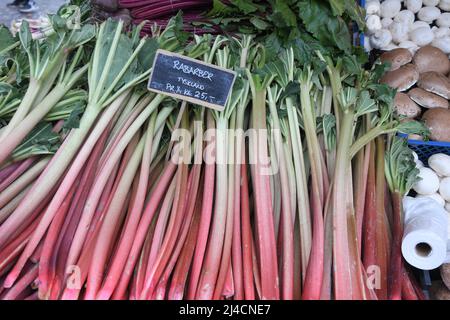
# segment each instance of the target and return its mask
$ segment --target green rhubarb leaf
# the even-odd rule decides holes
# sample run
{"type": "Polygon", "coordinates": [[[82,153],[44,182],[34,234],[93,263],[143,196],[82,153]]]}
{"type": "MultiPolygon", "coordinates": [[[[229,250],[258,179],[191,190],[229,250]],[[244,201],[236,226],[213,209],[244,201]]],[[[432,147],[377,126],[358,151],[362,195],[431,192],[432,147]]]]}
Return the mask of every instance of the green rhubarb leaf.
{"type": "Polygon", "coordinates": [[[351,50],[351,36],[347,25],[341,17],[334,17],[329,7],[325,2],[312,0],[304,0],[298,2],[297,7],[298,5],[299,14],[307,30],[318,40],[324,45],[338,48],[348,54],[351,50]]]}
{"type": "Polygon", "coordinates": [[[271,33],[265,40],[264,46],[265,48],[266,56],[269,61],[277,56],[280,51],[282,47],[282,46],[279,39],[275,33],[271,33]]]}
{"type": "Polygon", "coordinates": [[[57,14],[48,14],[49,20],[51,24],[53,29],[57,32],[65,32],[67,29],[67,22],[64,18],[57,14]]]}
{"type": "Polygon", "coordinates": [[[0,53],[7,48],[13,45],[16,41],[11,33],[7,27],[1,24],[0,25],[0,53]]]}
{"type": "Polygon", "coordinates": [[[286,61],[282,61],[281,59],[277,59],[273,61],[266,64],[259,72],[263,75],[272,75],[276,76],[276,80],[283,88],[288,86],[289,82],[289,74],[287,68],[286,61]]]}
{"type": "Polygon", "coordinates": [[[138,54],[138,62],[142,70],[147,70],[151,68],[156,54],[156,52],[159,48],[159,44],[157,40],[154,38],[150,38],[152,39],[147,39],[142,49],[138,54]]]}
{"type": "Polygon", "coordinates": [[[348,74],[357,75],[358,75],[362,72],[362,68],[361,64],[354,55],[349,55],[351,56],[344,56],[342,59],[342,63],[345,70],[348,74]]]}
{"type": "Polygon", "coordinates": [[[234,12],[233,8],[229,6],[228,6],[221,1],[219,0],[213,0],[212,6],[211,10],[207,13],[207,16],[212,17],[219,15],[225,15],[234,12]]]}
{"type": "Polygon", "coordinates": [[[416,166],[412,152],[408,147],[407,140],[399,137],[393,137],[392,141],[385,155],[385,175],[391,192],[397,192],[404,196],[420,178],[418,177],[419,171],[416,166]]]}
{"type": "Polygon", "coordinates": [[[396,93],[396,89],[394,89],[385,84],[382,84],[374,83],[367,86],[367,88],[371,90],[373,92],[373,96],[376,97],[377,100],[382,102],[388,105],[393,105],[393,101],[396,93]]]}
{"type": "Polygon", "coordinates": [[[73,108],[66,120],[64,122],[63,129],[62,127],[63,132],[67,132],[71,130],[71,129],[78,128],[79,126],[81,117],[84,111],[85,104],[81,103],[77,103],[73,108]]]}
{"type": "Polygon", "coordinates": [[[1,82],[0,85],[0,95],[8,94],[9,93],[13,90],[14,90],[14,87],[11,85],[7,83],[3,82],[1,82]]]}
{"type": "Polygon", "coordinates": [[[324,114],[322,117],[322,127],[324,138],[326,151],[327,150],[329,151],[334,149],[336,145],[336,119],[334,115],[332,114],[324,114]]]}
{"type": "Polygon", "coordinates": [[[95,37],[96,31],[95,25],[87,24],[83,25],[80,29],[74,30],[72,36],[71,34],[70,40],[68,44],[69,47],[76,47],[78,46],[86,43],[95,37]]]}
{"type": "MultiPolygon", "coordinates": [[[[64,96],[62,100],[57,103],[46,116],[45,119],[47,121],[55,121],[63,119],[67,119],[72,115],[74,110],[78,110],[83,112],[86,106],[88,96],[86,91],[82,90],[71,90],[64,96]]],[[[80,112],[76,111],[77,116],[80,112]]],[[[78,126],[78,124],[75,125],[78,126]]]]}
{"type": "Polygon", "coordinates": [[[271,25],[262,19],[256,16],[250,19],[250,21],[252,24],[254,26],[259,30],[263,31],[268,29],[270,26],[271,25]]]}
{"type": "Polygon", "coordinates": [[[346,13],[349,17],[351,21],[356,22],[357,25],[360,30],[363,30],[365,27],[365,16],[366,16],[364,8],[356,1],[350,0],[330,0],[334,3],[335,2],[344,2],[345,4],[345,11],[346,13]]]}
{"type": "Polygon", "coordinates": [[[341,16],[344,12],[347,0],[329,0],[329,3],[331,7],[332,11],[335,16],[341,16]]]}
{"type": "Polygon", "coordinates": [[[401,121],[397,127],[397,130],[402,133],[407,134],[414,134],[422,136],[427,141],[430,135],[430,132],[428,128],[423,122],[417,121],[401,121]]]}
{"type": "Polygon", "coordinates": [[[22,46],[25,50],[29,52],[31,50],[32,40],[32,35],[29,29],[29,24],[27,20],[23,20],[19,31],[19,38],[22,46]]]}
{"type": "MultiPolygon", "coordinates": [[[[124,64],[133,53],[133,48],[131,45],[131,39],[122,34],[111,66],[110,72],[105,83],[105,89],[109,87],[117,78],[124,67],[124,64]]],[[[115,87],[115,91],[116,91],[125,84],[130,82],[143,72],[142,67],[138,64],[138,60],[136,58],[127,69],[125,73],[115,87]]]]}
{"type": "Polygon", "coordinates": [[[288,5],[287,1],[285,0],[276,0],[272,6],[272,8],[273,12],[271,16],[271,20],[275,23],[275,25],[282,27],[297,27],[297,19],[296,15],[288,5]]]}
{"type": "Polygon", "coordinates": [[[251,0],[231,0],[230,2],[234,5],[240,10],[241,10],[244,15],[247,15],[254,12],[258,10],[258,6],[251,0]]]}
{"type": "Polygon", "coordinates": [[[390,64],[386,62],[387,63],[383,63],[379,62],[374,64],[370,72],[370,81],[373,83],[377,83],[385,73],[389,71],[390,67],[390,64]]]}
{"type": "Polygon", "coordinates": [[[374,100],[370,97],[370,93],[367,91],[362,91],[359,98],[357,102],[356,111],[356,117],[375,112],[378,110],[378,107],[374,100]]]}
{"type": "Polygon", "coordinates": [[[13,151],[12,155],[13,159],[24,159],[34,155],[52,154],[55,153],[60,143],[60,138],[58,134],[52,131],[52,125],[47,122],[40,122],[27,136],[21,144],[13,151]]]}
{"type": "Polygon", "coordinates": [[[300,90],[299,91],[300,85],[301,84],[297,81],[290,81],[285,87],[280,98],[282,100],[283,100],[289,97],[293,98],[296,100],[297,100],[300,90]]]}
{"type": "Polygon", "coordinates": [[[358,91],[356,88],[350,87],[345,87],[341,92],[338,98],[340,104],[344,111],[354,106],[358,99],[358,91]]]}

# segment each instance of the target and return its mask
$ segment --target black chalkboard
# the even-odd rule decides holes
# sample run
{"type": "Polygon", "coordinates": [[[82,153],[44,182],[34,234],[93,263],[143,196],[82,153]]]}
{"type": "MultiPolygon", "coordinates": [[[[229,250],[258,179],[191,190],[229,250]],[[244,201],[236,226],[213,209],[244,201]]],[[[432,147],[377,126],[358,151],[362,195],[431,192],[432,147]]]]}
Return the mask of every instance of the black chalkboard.
{"type": "Polygon", "coordinates": [[[234,71],[229,70],[194,59],[160,49],[156,54],[152,71],[148,85],[149,90],[191,102],[192,103],[219,110],[220,111],[224,109],[234,83],[236,75],[234,71]]]}

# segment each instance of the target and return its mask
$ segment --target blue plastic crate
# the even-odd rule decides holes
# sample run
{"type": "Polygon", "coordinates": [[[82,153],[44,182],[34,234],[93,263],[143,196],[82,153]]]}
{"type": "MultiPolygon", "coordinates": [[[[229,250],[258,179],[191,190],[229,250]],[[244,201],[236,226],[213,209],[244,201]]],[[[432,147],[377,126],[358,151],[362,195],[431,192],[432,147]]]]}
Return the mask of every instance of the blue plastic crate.
{"type": "MultiPolygon", "coordinates": [[[[360,31],[359,32],[359,46],[360,46],[364,48],[365,41],[365,37],[364,32],[360,31]]],[[[361,7],[365,8],[365,6],[366,0],[359,0],[359,3],[361,7]]]]}
{"type": "Polygon", "coordinates": [[[450,155],[450,143],[448,142],[427,141],[413,140],[409,139],[408,144],[411,149],[416,152],[419,158],[424,164],[424,165],[428,166],[428,158],[432,155],[438,153],[442,153],[450,155]]]}

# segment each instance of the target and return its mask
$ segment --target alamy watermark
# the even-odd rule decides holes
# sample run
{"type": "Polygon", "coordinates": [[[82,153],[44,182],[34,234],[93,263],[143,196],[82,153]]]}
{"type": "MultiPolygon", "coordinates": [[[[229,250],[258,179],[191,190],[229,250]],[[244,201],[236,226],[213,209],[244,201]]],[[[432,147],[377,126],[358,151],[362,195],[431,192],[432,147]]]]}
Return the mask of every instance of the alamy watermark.
{"type": "MultiPolygon", "coordinates": [[[[246,163],[255,166],[261,175],[273,175],[277,173],[279,169],[278,165],[280,152],[284,152],[283,147],[283,138],[280,130],[273,129],[269,130],[265,129],[250,129],[246,130],[238,129],[219,129],[217,128],[205,130],[202,135],[198,134],[193,134],[191,130],[179,128],[173,131],[171,136],[171,140],[174,144],[170,159],[174,164],[203,164],[234,165],[246,163]],[[248,140],[248,158],[240,157],[236,157],[237,153],[235,149],[239,146],[243,147],[248,140]],[[194,157],[196,142],[200,138],[204,144],[202,157],[194,157]],[[229,150],[231,141],[234,141],[234,150],[229,150]]],[[[195,121],[194,128],[202,125],[202,121],[195,121]]],[[[194,130],[194,132],[201,132],[201,130],[194,130]]]]}

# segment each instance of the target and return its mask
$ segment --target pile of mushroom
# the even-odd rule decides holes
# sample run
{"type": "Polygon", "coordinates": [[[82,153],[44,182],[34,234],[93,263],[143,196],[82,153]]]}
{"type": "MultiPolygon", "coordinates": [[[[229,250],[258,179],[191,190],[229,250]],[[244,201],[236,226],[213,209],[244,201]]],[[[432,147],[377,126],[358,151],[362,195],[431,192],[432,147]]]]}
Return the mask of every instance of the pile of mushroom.
{"type": "MultiPolygon", "coordinates": [[[[450,142],[450,112],[449,108],[450,92],[450,60],[444,52],[438,48],[431,46],[424,46],[417,51],[414,55],[408,50],[403,48],[399,48],[383,53],[380,57],[380,61],[390,63],[390,70],[381,78],[381,82],[384,83],[397,90],[394,102],[396,112],[400,117],[410,119],[417,119],[422,115],[421,119],[425,122],[431,133],[430,139],[437,141],[450,142]]],[[[412,137],[418,139],[421,137],[412,137]]]]}
{"type": "Polygon", "coordinates": [[[418,159],[417,154],[414,153],[417,168],[419,169],[419,176],[421,179],[413,186],[413,190],[417,193],[417,197],[430,197],[439,203],[447,212],[450,219],[450,156],[446,154],[440,153],[432,155],[428,160],[428,167],[425,167],[423,163],[418,159]]]}
{"type": "Polygon", "coordinates": [[[366,10],[366,40],[364,44],[367,51],[374,49],[387,50],[391,50],[397,48],[406,48],[413,54],[421,47],[428,45],[432,45],[439,48],[448,55],[450,54],[450,0],[366,0],[365,8],[366,10]]]}

